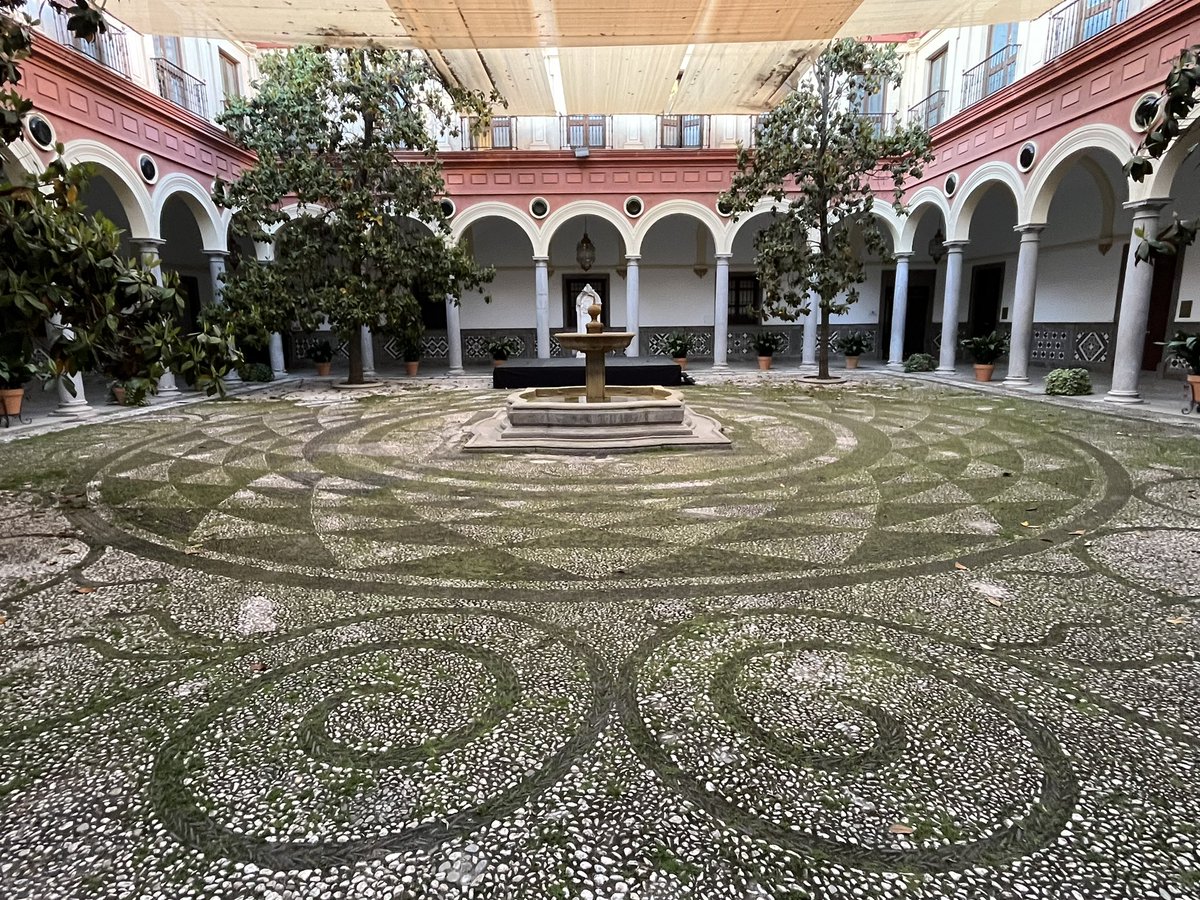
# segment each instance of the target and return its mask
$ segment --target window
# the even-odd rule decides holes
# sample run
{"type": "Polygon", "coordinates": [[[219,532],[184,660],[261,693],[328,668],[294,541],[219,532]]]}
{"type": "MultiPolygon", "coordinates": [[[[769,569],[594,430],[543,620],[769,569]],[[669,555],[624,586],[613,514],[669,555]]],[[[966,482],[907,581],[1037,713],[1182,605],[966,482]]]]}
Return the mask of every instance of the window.
{"type": "Polygon", "coordinates": [[[755,273],[729,273],[729,325],[760,325],[762,304],[762,292],[759,280],[755,273]]]}
{"type": "Polygon", "coordinates": [[[1016,23],[992,25],[989,32],[988,56],[985,65],[986,97],[1011,83],[1015,78],[1016,65],[1017,27],[1016,23]]]}
{"type": "Polygon", "coordinates": [[[489,125],[481,128],[478,119],[472,119],[467,122],[465,130],[469,137],[469,148],[473,150],[490,149],[515,149],[515,137],[516,121],[515,117],[501,116],[491,117],[489,125]]]}
{"type": "Polygon", "coordinates": [[[237,62],[222,52],[219,56],[220,69],[225,100],[242,96],[239,66],[237,62]]]}
{"type": "Polygon", "coordinates": [[[864,117],[871,120],[876,134],[881,136],[887,132],[887,118],[886,113],[887,89],[885,83],[876,93],[864,95],[861,111],[864,117]]]}
{"type": "Polygon", "coordinates": [[[565,136],[564,145],[571,148],[606,148],[606,117],[602,115],[570,115],[565,118],[565,136]]]}
{"type": "Polygon", "coordinates": [[[947,55],[945,48],[928,60],[928,80],[927,84],[928,94],[933,94],[943,89],[945,84],[946,61],[947,55]]]}
{"type": "Polygon", "coordinates": [[[155,36],[153,40],[158,80],[161,95],[166,99],[185,108],[189,108],[188,77],[183,68],[183,58],[180,38],[155,36]]]}
{"type": "Polygon", "coordinates": [[[155,36],[153,40],[155,56],[166,60],[176,66],[183,68],[182,44],[179,37],[171,37],[155,36]]]}
{"type": "Polygon", "coordinates": [[[928,60],[927,81],[928,96],[922,104],[918,120],[927,129],[931,129],[946,118],[946,96],[945,83],[947,54],[945,48],[928,60]]]}
{"type": "Polygon", "coordinates": [[[665,148],[690,148],[695,149],[704,147],[704,117],[700,115],[665,115],[660,118],[660,147],[665,148]]]}

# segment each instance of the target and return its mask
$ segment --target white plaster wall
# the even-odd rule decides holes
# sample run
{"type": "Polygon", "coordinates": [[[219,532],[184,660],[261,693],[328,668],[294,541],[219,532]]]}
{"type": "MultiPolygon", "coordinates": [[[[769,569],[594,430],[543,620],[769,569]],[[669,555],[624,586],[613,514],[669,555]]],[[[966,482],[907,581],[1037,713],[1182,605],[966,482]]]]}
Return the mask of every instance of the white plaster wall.
{"type": "Polygon", "coordinates": [[[715,266],[710,266],[700,278],[689,267],[669,266],[643,266],[640,273],[640,316],[642,326],[711,326],[714,321],[715,283],[715,266]]]}
{"type": "Polygon", "coordinates": [[[533,328],[536,324],[534,270],[531,261],[522,268],[497,268],[495,280],[482,292],[465,293],[460,299],[460,319],[462,328],[533,328]],[[485,293],[491,296],[491,303],[486,303],[483,299],[485,293]]]}
{"type": "Polygon", "coordinates": [[[1038,264],[1038,279],[1035,303],[1035,321],[1048,322],[1112,322],[1115,313],[1117,288],[1119,282],[1123,240],[1118,240],[1106,255],[1101,255],[1094,242],[1046,247],[1040,250],[1038,264]]]}

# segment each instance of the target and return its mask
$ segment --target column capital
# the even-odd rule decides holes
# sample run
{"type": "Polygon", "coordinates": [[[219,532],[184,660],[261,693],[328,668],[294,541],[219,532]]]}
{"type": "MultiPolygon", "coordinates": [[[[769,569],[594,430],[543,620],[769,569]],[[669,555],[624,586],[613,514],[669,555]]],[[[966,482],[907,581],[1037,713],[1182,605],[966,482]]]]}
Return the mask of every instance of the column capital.
{"type": "Polygon", "coordinates": [[[226,250],[209,250],[207,249],[202,251],[205,256],[211,261],[220,260],[224,260],[230,255],[230,251],[226,250]]]}
{"type": "Polygon", "coordinates": [[[963,239],[965,240],[946,240],[943,244],[948,253],[961,253],[965,247],[969,245],[971,241],[963,239]]]}
{"type": "Polygon", "coordinates": [[[531,257],[536,266],[547,266],[549,261],[549,256],[535,256],[531,257]]]}
{"type": "Polygon", "coordinates": [[[628,263],[635,264],[639,262],[641,258],[641,254],[626,254],[625,259],[628,263]]]}
{"type": "Polygon", "coordinates": [[[1138,200],[1129,201],[1122,204],[1124,208],[1132,211],[1136,217],[1140,213],[1144,215],[1156,215],[1164,207],[1172,202],[1171,198],[1146,198],[1138,200]]]}
{"type": "Polygon", "coordinates": [[[731,258],[733,254],[731,253],[716,253],[715,256],[716,260],[719,262],[723,261],[728,262],[731,258]]]}
{"type": "Polygon", "coordinates": [[[140,237],[130,239],[141,248],[143,252],[156,252],[158,249],[166,244],[166,240],[161,238],[140,237]]]}
{"type": "Polygon", "coordinates": [[[1041,232],[1047,227],[1045,223],[1031,223],[1014,226],[1013,230],[1020,235],[1022,240],[1027,240],[1027,235],[1032,237],[1028,239],[1037,239],[1041,232]]]}
{"type": "Polygon", "coordinates": [[[910,250],[908,251],[903,251],[895,252],[891,255],[897,260],[907,260],[913,256],[914,256],[914,251],[910,250]]]}

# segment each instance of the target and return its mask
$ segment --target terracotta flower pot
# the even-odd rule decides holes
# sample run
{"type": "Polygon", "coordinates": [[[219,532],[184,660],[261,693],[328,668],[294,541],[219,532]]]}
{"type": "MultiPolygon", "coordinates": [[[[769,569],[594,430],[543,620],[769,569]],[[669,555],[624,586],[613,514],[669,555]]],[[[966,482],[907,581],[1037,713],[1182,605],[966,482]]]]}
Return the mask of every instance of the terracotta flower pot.
{"type": "Polygon", "coordinates": [[[1193,403],[1200,403],[1200,375],[1196,374],[1188,374],[1187,379],[1190,386],[1192,399],[1193,403]]]}
{"type": "Polygon", "coordinates": [[[859,362],[859,356],[848,356],[845,358],[846,368],[849,369],[857,369],[859,362]]]}
{"type": "Polygon", "coordinates": [[[317,362],[315,365],[317,376],[322,377],[326,377],[331,374],[332,362],[317,362]]]}
{"type": "Polygon", "coordinates": [[[977,382],[990,382],[994,369],[994,364],[974,364],[975,378],[977,382]]]}
{"type": "Polygon", "coordinates": [[[405,361],[405,365],[406,375],[410,377],[418,375],[420,361],[405,361]]]}
{"type": "Polygon", "coordinates": [[[24,393],[24,388],[10,388],[8,389],[0,389],[0,401],[2,401],[4,411],[7,415],[16,416],[20,414],[22,408],[24,393]]]}
{"type": "Polygon", "coordinates": [[[767,370],[771,368],[773,357],[760,355],[757,358],[758,365],[760,370],[767,370]]]}
{"type": "Polygon", "coordinates": [[[124,405],[125,403],[127,389],[123,386],[113,386],[111,390],[114,402],[118,405],[124,405]]]}
{"type": "Polygon", "coordinates": [[[505,358],[497,358],[493,357],[492,362],[493,367],[498,367],[504,364],[506,360],[505,358]]]}
{"type": "Polygon", "coordinates": [[[673,357],[673,361],[680,366],[681,369],[685,370],[687,367],[687,357],[673,357]]]}

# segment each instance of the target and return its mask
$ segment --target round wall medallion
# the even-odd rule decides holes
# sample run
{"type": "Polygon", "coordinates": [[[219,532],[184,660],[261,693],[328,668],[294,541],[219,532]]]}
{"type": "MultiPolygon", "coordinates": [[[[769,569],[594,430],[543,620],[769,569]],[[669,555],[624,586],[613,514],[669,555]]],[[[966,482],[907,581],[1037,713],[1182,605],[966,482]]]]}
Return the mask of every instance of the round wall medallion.
{"type": "Polygon", "coordinates": [[[1019,171],[1026,172],[1031,169],[1037,157],[1037,146],[1034,142],[1030,141],[1022,145],[1019,151],[1017,163],[1019,171]]]}
{"type": "Polygon", "coordinates": [[[624,203],[624,210],[627,216],[631,218],[636,218],[642,214],[644,208],[643,201],[638,196],[629,196],[624,203]]]}
{"type": "Polygon", "coordinates": [[[958,175],[953,173],[946,177],[944,187],[945,193],[948,197],[953,195],[958,185],[958,175]]]}
{"type": "Polygon", "coordinates": [[[142,154],[138,160],[138,170],[145,181],[149,183],[154,183],[158,177],[157,165],[153,158],[146,154],[142,154]]]}
{"type": "Polygon", "coordinates": [[[1135,101],[1132,110],[1130,120],[1131,125],[1134,130],[1141,133],[1147,132],[1158,114],[1162,100],[1161,94],[1153,93],[1145,93],[1135,101]]]}
{"type": "Polygon", "coordinates": [[[716,210],[721,216],[728,217],[733,214],[733,208],[731,204],[724,200],[718,200],[716,204],[716,210]]]}
{"type": "Polygon", "coordinates": [[[440,205],[442,213],[446,218],[450,218],[454,216],[456,212],[456,206],[453,200],[449,198],[444,198],[440,201],[440,205]]]}
{"type": "Polygon", "coordinates": [[[532,200],[529,206],[530,212],[536,219],[542,219],[546,217],[550,210],[549,202],[544,198],[538,197],[532,200]]]}
{"type": "Polygon", "coordinates": [[[49,121],[41,115],[34,114],[28,117],[25,123],[28,134],[35,145],[44,150],[53,150],[55,142],[55,132],[49,121]]]}

